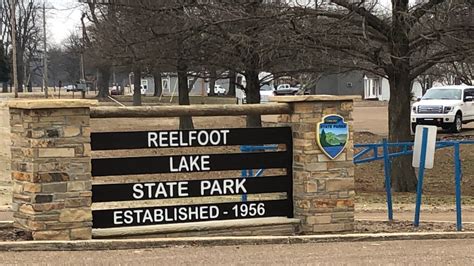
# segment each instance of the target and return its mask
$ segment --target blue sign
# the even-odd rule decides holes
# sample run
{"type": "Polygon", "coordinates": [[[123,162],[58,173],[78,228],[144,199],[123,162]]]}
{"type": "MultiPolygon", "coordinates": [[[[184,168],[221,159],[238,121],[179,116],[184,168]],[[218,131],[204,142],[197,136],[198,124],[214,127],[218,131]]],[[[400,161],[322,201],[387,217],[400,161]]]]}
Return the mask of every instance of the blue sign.
{"type": "Polygon", "coordinates": [[[324,117],[322,122],[318,123],[317,127],[316,136],[317,142],[322,151],[332,160],[336,159],[345,149],[349,138],[349,130],[348,125],[340,115],[329,115],[324,117]]]}

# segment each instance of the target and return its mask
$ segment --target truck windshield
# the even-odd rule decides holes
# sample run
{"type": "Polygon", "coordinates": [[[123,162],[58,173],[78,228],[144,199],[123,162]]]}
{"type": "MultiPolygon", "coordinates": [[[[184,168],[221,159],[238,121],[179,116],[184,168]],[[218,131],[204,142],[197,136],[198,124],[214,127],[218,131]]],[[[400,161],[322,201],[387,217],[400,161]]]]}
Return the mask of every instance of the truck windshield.
{"type": "Polygon", "coordinates": [[[461,100],[462,95],[462,91],[459,89],[431,89],[426,92],[426,94],[421,98],[424,100],[461,100]]]}

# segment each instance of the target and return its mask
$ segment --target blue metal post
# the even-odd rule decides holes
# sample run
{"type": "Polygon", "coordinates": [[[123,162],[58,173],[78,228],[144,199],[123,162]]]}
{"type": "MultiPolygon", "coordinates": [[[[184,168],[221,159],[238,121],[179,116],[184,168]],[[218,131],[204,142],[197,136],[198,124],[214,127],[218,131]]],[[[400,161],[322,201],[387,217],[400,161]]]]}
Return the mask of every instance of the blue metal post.
{"type": "Polygon", "coordinates": [[[391,159],[390,161],[388,146],[387,139],[383,139],[383,146],[384,164],[385,184],[386,196],[388,215],[388,219],[389,221],[393,221],[393,210],[392,204],[391,183],[391,172],[390,174],[391,166],[391,159]]]}
{"type": "Polygon", "coordinates": [[[460,144],[455,142],[454,146],[454,150],[455,172],[455,181],[456,203],[456,215],[457,221],[456,228],[457,226],[457,231],[461,231],[462,229],[462,222],[461,201],[461,183],[462,173],[461,169],[460,150],[460,144]]]}
{"type": "Polygon", "coordinates": [[[422,144],[421,148],[420,161],[418,177],[417,191],[416,200],[415,216],[414,221],[414,226],[417,227],[419,226],[420,212],[420,211],[422,196],[423,181],[425,168],[426,155],[427,145],[428,132],[428,128],[423,128],[422,137],[422,144]]]}
{"type": "MultiPolygon", "coordinates": [[[[248,176],[247,171],[246,169],[242,169],[241,174],[242,172],[242,178],[247,178],[248,176]]],[[[246,202],[247,200],[247,194],[242,194],[241,196],[241,200],[242,202],[246,202]]]]}

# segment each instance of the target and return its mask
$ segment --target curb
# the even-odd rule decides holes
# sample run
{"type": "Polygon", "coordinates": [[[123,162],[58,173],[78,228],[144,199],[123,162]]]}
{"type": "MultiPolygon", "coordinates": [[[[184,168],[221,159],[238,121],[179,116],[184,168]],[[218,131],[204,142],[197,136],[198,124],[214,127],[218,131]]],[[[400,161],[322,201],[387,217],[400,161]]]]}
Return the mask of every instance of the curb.
{"type": "Polygon", "coordinates": [[[14,224],[13,221],[0,221],[0,229],[8,229],[13,228],[14,224]]]}
{"type": "Polygon", "coordinates": [[[424,233],[389,233],[367,234],[324,235],[292,236],[274,236],[252,237],[201,237],[146,239],[103,240],[69,241],[31,241],[9,242],[0,242],[0,251],[72,251],[136,249],[162,248],[176,246],[218,246],[241,245],[295,244],[316,243],[341,242],[382,241],[407,240],[429,240],[452,239],[474,239],[474,232],[428,232],[424,233]]]}

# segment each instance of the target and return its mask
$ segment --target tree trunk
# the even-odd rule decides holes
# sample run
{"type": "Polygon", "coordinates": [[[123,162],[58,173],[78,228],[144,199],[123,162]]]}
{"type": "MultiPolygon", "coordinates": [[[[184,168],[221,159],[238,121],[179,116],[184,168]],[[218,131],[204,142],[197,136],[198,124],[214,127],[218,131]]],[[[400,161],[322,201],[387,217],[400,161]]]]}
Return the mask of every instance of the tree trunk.
{"type": "MultiPolygon", "coordinates": [[[[252,71],[246,71],[246,100],[248,104],[259,104],[260,102],[260,83],[258,75],[258,71],[250,70],[252,71]]],[[[247,127],[252,128],[256,127],[260,127],[262,126],[261,121],[261,115],[248,115],[246,121],[247,127]]]]}
{"type": "Polygon", "coordinates": [[[162,78],[161,71],[159,70],[155,70],[153,73],[155,87],[154,94],[153,96],[158,97],[162,95],[163,88],[162,85],[162,78]]]}
{"type": "Polygon", "coordinates": [[[2,92],[4,93],[8,93],[8,82],[3,82],[2,85],[2,92]]]}
{"type": "Polygon", "coordinates": [[[139,64],[135,63],[134,67],[133,65],[134,80],[133,101],[133,106],[140,106],[142,105],[141,90],[141,66],[140,68],[139,64]]]}
{"type": "Polygon", "coordinates": [[[230,71],[229,74],[229,89],[227,93],[228,96],[236,96],[236,75],[235,71],[230,71]]]}
{"type": "MultiPolygon", "coordinates": [[[[389,76],[390,88],[389,115],[389,141],[393,143],[402,142],[408,142],[412,141],[411,131],[410,127],[411,83],[408,77],[408,73],[398,73],[392,76],[389,76]]],[[[417,180],[412,164],[412,156],[404,156],[402,157],[394,158],[392,161],[392,169],[391,173],[393,190],[399,192],[416,192],[417,180]]]]}
{"type": "Polygon", "coordinates": [[[98,89],[99,90],[98,97],[99,99],[103,99],[107,98],[110,94],[109,93],[109,84],[111,73],[110,66],[106,65],[102,66],[98,66],[98,89]]]}
{"type": "MultiPolygon", "coordinates": [[[[178,65],[177,69],[178,75],[178,91],[179,105],[190,105],[189,91],[188,84],[188,78],[187,73],[188,68],[186,64],[181,60],[178,60],[178,65]]],[[[191,116],[181,116],[180,119],[179,128],[182,129],[192,129],[194,128],[193,121],[191,116]]]]}
{"type": "Polygon", "coordinates": [[[215,70],[211,70],[210,72],[209,85],[209,91],[208,96],[216,96],[215,88],[216,82],[216,78],[217,74],[215,70]]]}
{"type": "Polygon", "coordinates": [[[16,49],[18,50],[17,61],[17,75],[18,85],[17,83],[18,92],[24,92],[24,80],[25,76],[24,59],[24,53],[21,49],[16,49]]]}
{"type": "MultiPolygon", "coordinates": [[[[394,0],[392,3],[392,17],[390,50],[392,66],[387,70],[388,74],[390,86],[389,117],[389,138],[390,142],[403,142],[412,140],[410,126],[410,107],[412,94],[411,91],[410,68],[410,41],[408,37],[410,30],[409,25],[406,20],[406,15],[408,12],[408,0],[394,0]]],[[[412,192],[416,191],[417,179],[412,164],[412,156],[405,156],[392,159],[392,188],[398,192],[412,192]]]]}

